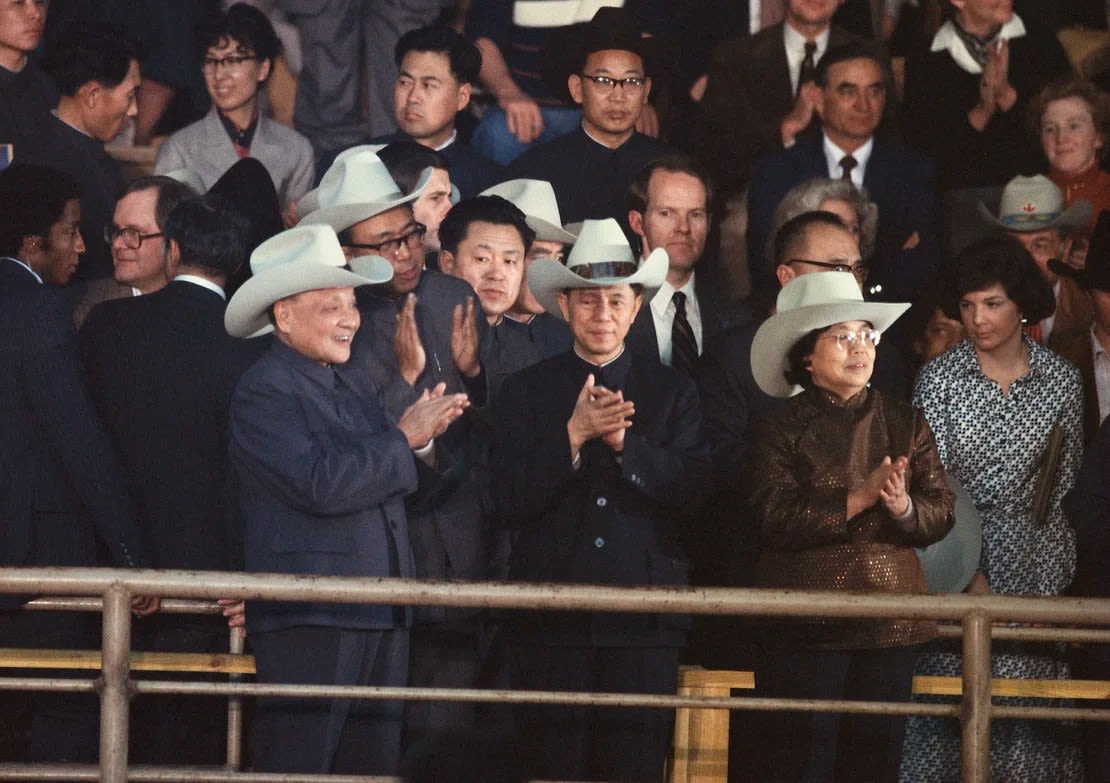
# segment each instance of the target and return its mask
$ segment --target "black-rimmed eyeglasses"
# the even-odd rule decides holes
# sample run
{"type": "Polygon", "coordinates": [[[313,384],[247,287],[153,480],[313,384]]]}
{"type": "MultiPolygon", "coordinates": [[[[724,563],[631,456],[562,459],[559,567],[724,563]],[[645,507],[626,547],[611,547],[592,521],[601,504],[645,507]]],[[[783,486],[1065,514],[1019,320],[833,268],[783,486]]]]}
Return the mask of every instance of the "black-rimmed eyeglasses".
{"type": "Polygon", "coordinates": [[[844,272],[849,272],[861,283],[866,280],[869,271],[868,267],[861,262],[853,262],[846,259],[831,259],[827,261],[821,261],[806,259],[790,259],[787,264],[801,263],[808,264],[833,271],[844,272]]]}
{"type": "Polygon", "coordinates": [[[112,245],[117,237],[121,239],[123,244],[126,248],[136,250],[140,248],[144,240],[155,238],[164,236],[162,232],[143,234],[139,229],[131,227],[121,228],[113,226],[106,226],[104,229],[104,237],[105,241],[109,246],[112,245]]]}
{"type": "Polygon", "coordinates": [[[646,77],[637,76],[618,79],[606,76],[602,76],[580,73],[579,77],[589,80],[594,83],[597,87],[606,92],[612,92],[617,86],[626,87],[631,90],[641,90],[645,85],[647,80],[646,77]]]}
{"type": "Polygon", "coordinates": [[[396,254],[404,244],[409,250],[415,250],[419,248],[427,230],[424,224],[416,223],[409,231],[396,238],[373,244],[361,244],[350,242],[345,243],[346,247],[362,250],[368,250],[375,255],[388,256],[396,254]]]}

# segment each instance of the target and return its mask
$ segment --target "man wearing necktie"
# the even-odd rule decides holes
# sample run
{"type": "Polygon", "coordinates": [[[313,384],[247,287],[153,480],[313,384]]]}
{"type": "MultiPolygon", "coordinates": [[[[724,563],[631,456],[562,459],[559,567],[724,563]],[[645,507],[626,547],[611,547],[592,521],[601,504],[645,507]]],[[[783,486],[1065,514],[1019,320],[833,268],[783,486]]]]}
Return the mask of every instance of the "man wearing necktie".
{"type": "Polygon", "coordinates": [[[748,195],[748,226],[747,241],[753,290],[769,294],[777,290],[773,266],[764,253],[776,210],[789,189],[815,177],[847,181],[864,191],[878,207],[877,237],[872,257],[865,260],[871,268],[864,294],[882,301],[915,300],[934,279],[942,262],[937,231],[935,175],[931,162],[918,153],[891,143],[880,130],[891,80],[886,54],[875,45],[860,42],[830,47],[818,64],[815,84],[803,88],[812,95],[821,132],[801,138],[789,149],[762,158],[754,164],[748,195]]]}
{"type": "Polygon", "coordinates": [[[656,294],[644,303],[631,327],[627,342],[634,351],[651,356],[692,376],[700,355],[730,327],[748,321],[747,312],[729,304],[718,294],[707,274],[697,275],[696,268],[706,248],[712,192],[708,177],[688,157],[676,155],[658,159],[641,170],[630,186],[627,199],[629,225],[642,244],[641,257],[645,258],[657,249],[666,249],[669,259],[666,279],[656,294]]]}

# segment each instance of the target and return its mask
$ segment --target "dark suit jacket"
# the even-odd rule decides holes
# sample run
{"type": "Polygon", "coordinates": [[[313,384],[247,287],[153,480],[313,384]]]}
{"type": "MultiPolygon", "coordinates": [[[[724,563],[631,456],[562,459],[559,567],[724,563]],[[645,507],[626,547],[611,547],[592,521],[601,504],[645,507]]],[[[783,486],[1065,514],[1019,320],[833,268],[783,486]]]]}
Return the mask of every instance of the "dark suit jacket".
{"type": "Polygon", "coordinates": [[[84,387],[71,313],[63,292],[38,283],[28,271],[10,259],[0,258],[0,365],[0,547],[0,564],[7,566],[42,565],[91,566],[104,564],[98,555],[99,546],[108,549],[112,564],[124,568],[150,565],[116,457],[84,387]]]}
{"type": "MultiPolygon", "coordinates": [[[[500,520],[516,531],[509,579],[529,581],[576,582],[630,585],[686,584],[688,564],[680,543],[682,529],[698,498],[708,469],[708,453],[700,437],[697,395],[691,381],[678,372],[628,351],[604,369],[587,364],[573,350],[527,368],[506,380],[498,402],[492,468],[494,498],[500,520]],[[627,431],[621,461],[598,439],[583,446],[579,470],[572,468],[566,425],[587,375],[592,371],[605,386],[621,390],[637,407],[632,427],[627,431]]],[[[545,639],[616,645],[657,643],[675,632],[674,622],[649,616],[620,617],[601,613],[585,617],[553,612],[539,619],[545,639]]]]}
{"type": "MultiPolygon", "coordinates": [[[[240,478],[240,496],[245,528],[245,564],[248,571],[350,576],[414,576],[403,498],[417,489],[417,467],[404,434],[392,424],[381,405],[377,390],[365,375],[346,367],[326,368],[275,339],[267,352],[242,376],[233,396],[230,413],[230,459],[240,478]]],[[[252,632],[308,625],[361,629],[388,629],[398,627],[401,613],[388,606],[264,602],[248,606],[252,632]]]]}
{"type": "MultiPolygon", "coordinates": [[[[424,390],[444,381],[447,393],[468,393],[474,410],[486,406],[489,373],[484,370],[476,379],[465,379],[454,365],[451,348],[453,309],[470,297],[475,297],[480,344],[488,327],[472,289],[466,281],[426,269],[415,291],[417,325],[426,354],[426,368],[413,387],[400,376],[393,345],[399,301],[375,295],[370,287],[359,287],[358,291],[362,323],[354,342],[348,368],[369,378],[383,393],[385,408],[392,417],[399,418],[424,390]]],[[[437,439],[437,476],[419,496],[412,496],[406,501],[417,576],[440,579],[484,579],[490,576],[491,547],[488,509],[484,507],[477,458],[479,453],[472,426],[473,410],[451,425],[447,432],[437,439]]],[[[415,611],[418,621],[453,619],[474,615],[474,609],[447,610],[442,607],[420,607],[415,611]]]]}
{"type": "MultiPolygon", "coordinates": [[[[703,272],[695,275],[694,288],[702,324],[702,348],[700,355],[705,356],[714,350],[728,330],[749,322],[751,315],[746,306],[729,302],[720,296],[709,275],[703,272]]],[[[649,299],[645,297],[644,301],[628,333],[626,343],[636,353],[660,360],[659,346],[649,299]]]]}
{"type": "MultiPolygon", "coordinates": [[[[870,199],[878,205],[879,215],[876,245],[867,286],[882,285],[873,298],[885,301],[914,301],[936,276],[942,263],[938,234],[934,169],[931,163],[917,152],[896,146],[876,136],[864,176],[864,184],[870,199]],[[906,240],[917,231],[920,241],[911,249],[903,250],[906,240]]],[[[753,288],[777,289],[772,263],[764,256],[774,211],[790,188],[814,177],[828,177],[828,169],[823,150],[823,136],[819,134],[800,141],[791,148],[757,161],[753,169],[748,201],[749,218],[747,239],[753,288]]]]}
{"type": "Polygon", "coordinates": [[[227,449],[228,411],[233,390],[241,374],[259,357],[270,340],[239,340],[228,335],[224,328],[225,301],[213,291],[186,281],[175,281],[156,293],[105,302],[92,310],[81,331],[81,352],[89,375],[90,391],[117,449],[157,567],[208,570],[229,570],[241,567],[240,530],[229,491],[227,449]]]}
{"type": "MultiPolygon", "coordinates": [[[[779,125],[795,104],[783,36],[783,22],[751,36],[744,35],[722,43],[715,49],[709,69],[707,89],[699,108],[701,119],[697,137],[699,156],[710,169],[719,188],[726,194],[738,192],[748,180],[752,164],[757,158],[783,149],[779,125]]],[[[830,30],[829,47],[859,39],[834,25],[830,30]]]]}

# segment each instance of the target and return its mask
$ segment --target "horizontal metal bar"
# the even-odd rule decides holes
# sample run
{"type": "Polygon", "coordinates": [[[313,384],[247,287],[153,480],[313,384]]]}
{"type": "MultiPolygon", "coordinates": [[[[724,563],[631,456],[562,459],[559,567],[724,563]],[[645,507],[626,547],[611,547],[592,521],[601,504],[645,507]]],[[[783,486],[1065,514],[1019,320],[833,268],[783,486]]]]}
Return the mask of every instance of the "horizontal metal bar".
{"type": "Polygon", "coordinates": [[[675,613],[805,617],[810,616],[958,620],[975,609],[994,619],[1030,623],[1058,623],[1082,625],[1110,625],[1110,600],[1072,597],[1038,598],[994,595],[906,595],[827,591],[821,592],[731,588],[630,587],[588,585],[433,581],[412,579],[358,578],[273,574],[105,569],[0,568],[0,593],[100,594],[115,582],[125,586],[131,593],[193,598],[237,597],[252,600],[306,601],[390,605],[427,605],[508,609],[675,613]]]}
{"type": "Polygon", "coordinates": [[[10,678],[0,678],[0,691],[33,691],[56,692],[81,692],[96,693],[98,688],[98,679],[50,678],[14,677],[10,678]]]}
{"type": "MultiPolygon", "coordinates": [[[[103,600],[99,597],[71,597],[65,598],[46,596],[24,602],[23,609],[46,611],[74,611],[101,612],[103,608],[103,600]]],[[[202,600],[171,598],[160,600],[159,614],[220,614],[224,609],[213,600],[202,600]]]]}
{"type": "MultiPolygon", "coordinates": [[[[996,641],[1007,640],[1034,642],[1064,642],[1102,644],[1110,644],[1110,629],[1095,629],[1054,627],[1042,627],[995,625],[991,630],[991,638],[996,641]]],[[[958,625],[940,624],[939,635],[943,638],[962,638],[962,628],[958,625]]]]}
{"type": "Polygon", "coordinates": [[[717,709],[846,712],[874,714],[917,714],[944,717],[958,717],[958,705],[848,701],[804,700],[739,697],[711,697],[643,694],[489,690],[476,689],[295,685],[244,683],[190,683],[150,680],[141,680],[134,683],[136,692],[154,694],[181,693],[189,695],[223,696],[230,694],[308,698],[401,699],[416,701],[455,701],[489,703],[535,703],[553,705],[591,705],[609,707],[625,707],[717,709]]]}
{"type": "MultiPolygon", "coordinates": [[[[402,778],[386,776],[330,775],[262,773],[255,772],[247,773],[203,767],[156,767],[140,765],[129,767],[128,781],[156,783],[282,783],[403,783],[402,778]]],[[[61,765],[0,763],[0,780],[67,781],[99,781],[99,766],[74,764],[61,765]]]]}
{"type": "Polygon", "coordinates": [[[1110,709],[1092,708],[1064,708],[1012,706],[994,705],[992,709],[992,719],[1012,719],[1070,721],[1084,720],[1095,721],[1110,721],[1110,709]]]}

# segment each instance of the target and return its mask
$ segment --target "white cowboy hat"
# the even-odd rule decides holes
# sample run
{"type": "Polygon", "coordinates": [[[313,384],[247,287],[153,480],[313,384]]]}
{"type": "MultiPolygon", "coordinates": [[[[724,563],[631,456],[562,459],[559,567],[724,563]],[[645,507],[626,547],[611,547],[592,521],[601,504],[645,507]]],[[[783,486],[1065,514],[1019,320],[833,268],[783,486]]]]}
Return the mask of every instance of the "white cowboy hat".
{"type": "MultiPolygon", "coordinates": [[[[305,193],[297,202],[298,215],[307,215],[319,209],[319,188],[317,187],[305,193]]],[[[332,162],[332,166],[344,159],[356,153],[363,152],[370,152],[375,154],[388,145],[384,144],[365,144],[355,146],[339,152],[332,162]]]]}
{"type": "Polygon", "coordinates": [[[1092,204],[1084,199],[1077,200],[1068,208],[1064,209],[1064,193],[1045,175],[1036,175],[1031,177],[1017,176],[1007,183],[1002,193],[998,217],[994,216],[982,201],[978,203],[979,214],[989,225],[1008,231],[1025,233],[1057,228],[1080,228],[1086,226],[1092,213],[1092,204]]]}
{"type": "Polygon", "coordinates": [[[565,229],[562,224],[557,201],[552,185],[548,181],[531,179],[515,179],[500,183],[484,190],[480,195],[487,196],[500,196],[513,204],[525,214],[527,223],[536,233],[537,240],[574,244],[578,236],[565,229]]]}
{"type": "Polygon", "coordinates": [[[324,176],[317,191],[318,209],[304,216],[299,223],[329,225],[338,233],[364,220],[416,200],[424,191],[432,175],[431,167],[425,170],[411,193],[404,195],[390,175],[387,168],[377,155],[367,150],[356,150],[337,159],[324,176]]]}
{"type": "Polygon", "coordinates": [[[846,321],[868,321],[878,332],[883,332],[910,307],[910,303],[881,303],[864,301],[858,282],[851,273],[830,271],[801,275],[788,282],[778,294],[775,314],[762,324],[754,337],[751,349],[751,366],[757,385],[766,393],[777,398],[791,397],[801,391],[801,387],[788,383],[783,374],[787,368],[787,357],[792,347],[809,332],[846,321]]]}
{"type": "Polygon", "coordinates": [[[665,280],[670,260],[665,250],[661,248],[655,249],[638,267],[629,243],[616,220],[608,218],[603,220],[585,220],[565,265],[551,258],[539,258],[528,268],[528,284],[533,294],[548,313],[562,317],[557,298],[559,293],[571,288],[594,288],[628,284],[639,284],[645,288],[645,298],[650,298],[665,280]]]}
{"type": "Polygon", "coordinates": [[[380,256],[364,256],[347,261],[334,230],[322,225],[295,226],[261,243],[250,256],[252,275],[231,298],[225,313],[225,328],[230,335],[238,337],[254,337],[273,331],[267,311],[278,300],[306,291],[384,283],[392,279],[393,273],[390,263],[380,256]]]}
{"type": "Polygon", "coordinates": [[[972,499],[965,489],[954,478],[946,474],[945,478],[956,499],[954,512],[955,524],[951,531],[941,540],[925,548],[918,548],[917,551],[930,593],[960,593],[967,587],[978,569],[982,546],[982,533],[980,517],[972,499]]]}

